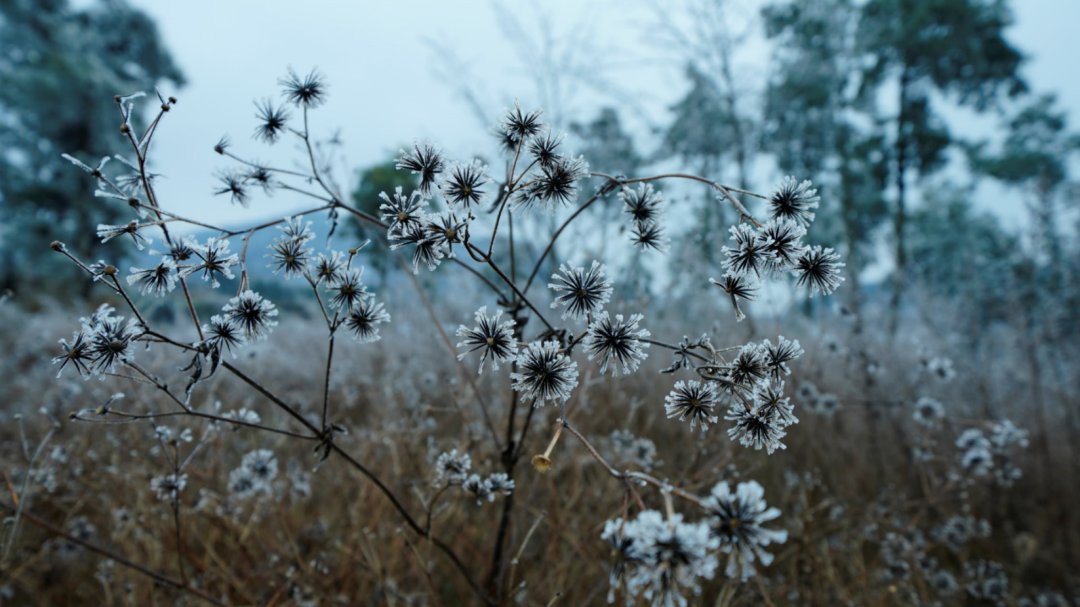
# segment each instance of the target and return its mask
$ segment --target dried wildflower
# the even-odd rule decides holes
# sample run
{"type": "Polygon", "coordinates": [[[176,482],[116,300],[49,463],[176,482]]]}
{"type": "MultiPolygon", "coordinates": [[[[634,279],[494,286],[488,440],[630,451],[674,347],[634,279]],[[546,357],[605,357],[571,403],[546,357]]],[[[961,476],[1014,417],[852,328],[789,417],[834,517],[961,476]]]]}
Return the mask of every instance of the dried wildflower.
{"type": "Polygon", "coordinates": [[[743,276],[751,274],[758,275],[765,265],[767,258],[764,241],[759,237],[759,233],[750,224],[740,223],[730,227],[730,240],[734,242],[734,246],[725,248],[724,252],[726,256],[724,263],[728,275],[737,276],[743,276]]]}
{"type": "Polygon", "coordinates": [[[180,492],[186,487],[187,481],[187,474],[181,474],[170,473],[152,478],[150,482],[151,489],[155,494],[156,498],[161,501],[176,501],[179,497],[180,492]]]}
{"type": "Polygon", "coordinates": [[[930,585],[938,595],[947,596],[954,594],[959,587],[957,580],[950,572],[943,570],[939,570],[932,573],[928,578],[930,585]]]}
{"type": "Polygon", "coordinates": [[[562,136],[556,136],[549,130],[546,134],[533,137],[529,142],[528,148],[531,156],[541,167],[547,167],[560,160],[563,157],[557,151],[562,141],[562,136]]]}
{"type": "Polygon", "coordinates": [[[463,339],[456,347],[466,349],[457,356],[460,361],[470,353],[481,350],[478,374],[482,373],[486,361],[490,358],[493,369],[497,370],[500,363],[514,358],[517,353],[517,343],[514,333],[515,324],[512,318],[499,323],[503,311],[498,309],[494,315],[488,315],[486,305],[475,312],[475,326],[471,329],[461,324],[457,330],[456,335],[463,339]]]}
{"type": "Polygon", "coordinates": [[[228,490],[232,497],[241,500],[249,499],[261,491],[266,491],[265,485],[259,483],[256,479],[254,474],[247,467],[241,466],[230,471],[228,479],[228,490]]]}
{"type": "Polygon", "coordinates": [[[131,266],[127,280],[129,285],[139,284],[140,293],[162,296],[173,290],[179,278],[176,263],[169,257],[163,257],[157,266],[145,269],[131,266]]]}
{"type": "Polygon", "coordinates": [[[331,293],[330,306],[337,309],[350,309],[368,295],[367,288],[362,282],[363,268],[352,268],[343,272],[338,280],[332,283],[329,288],[331,293]]]}
{"type": "Polygon", "coordinates": [[[430,237],[422,224],[404,226],[390,234],[391,241],[390,250],[396,250],[408,245],[413,245],[412,265],[414,274],[419,272],[419,266],[424,265],[431,271],[438,267],[442,259],[446,257],[447,249],[430,237]]]}
{"type": "Polygon", "coordinates": [[[222,173],[217,176],[221,183],[219,187],[212,192],[216,195],[228,195],[232,204],[238,204],[245,207],[248,205],[248,194],[245,177],[241,174],[237,173],[222,173]]]}
{"type": "Polygon", "coordinates": [[[312,270],[317,283],[321,283],[329,285],[336,285],[339,281],[343,279],[346,266],[346,261],[343,254],[339,251],[334,251],[328,255],[324,253],[319,253],[312,264],[312,270]]]}
{"type": "Polygon", "coordinates": [[[561,306],[565,307],[562,318],[582,319],[589,315],[598,313],[609,300],[613,289],[611,283],[605,275],[605,266],[594,260],[587,272],[584,267],[572,267],[565,264],[560,265],[560,271],[553,275],[548,287],[554,290],[557,294],[551,305],[552,309],[561,306]]]}
{"type": "Polygon", "coordinates": [[[760,410],[761,414],[766,415],[784,426],[792,425],[798,423],[798,419],[794,414],[794,407],[789,398],[784,396],[784,383],[781,379],[766,384],[757,396],[757,406],[760,410]]]}
{"type": "Polygon", "coordinates": [[[719,398],[715,388],[711,382],[704,382],[696,380],[681,380],[675,383],[673,390],[665,397],[665,411],[668,419],[676,418],[680,421],[690,420],[690,427],[692,432],[699,423],[703,432],[707,431],[709,424],[715,424],[718,420],[715,410],[719,403],[719,398]]]}
{"type": "Polygon", "coordinates": [[[966,588],[969,595],[974,598],[994,602],[1004,601],[1008,593],[1008,579],[1001,565],[995,562],[981,560],[965,563],[964,572],[968,581],[966,588]]]}
{"type": "Polygon", "coordinates": [[[773,414],[775,409],[763,407],[756,403],[750,407],[745,406],[741,403],[735,403],[730,408],[724,419],[733,422],[727,433],[731,439],[738,442],[745,447],[752,447],[756,450],[765,449],[770,456],[777,449],[787,448],[781,441],[786,434],[785,425],[781,418],[773,414]]]}
{"type": "Polygon", "coordinates": [[[456,218],[453,212],[446,212],[436,215],[430,215],[426,217],[423,226],[425,237],[436,247],[442,250],[445,257],[453,257],[451,245],[461,243],[466,234],[467,223],[456,218]]]}
{"type": "Polygon", "coordinates": [[[805,228],[815,219],[814,209],[818,208],[821,199],[817,196],[817,190],[812,187],[812,182],[808,180],[800,182],[791,176],[786,176],[776,191],[769,197],[770,215],[773,219],[788,219],[805,228]]]}
{"type": "Polygon", "coordinates": [[[302,216],[293,216],[285,219],[277,228],[281,233],[279,239],[289,240],[293,240],[305,243],[315,239],[315,235],[311,228],[312,224],[310,221],[306,221],[302,216]]]}
{"type": "Polygon", "coordinates": [[[304,241],[296,239],[281,239],[271,244],[269,256],[274,273],[282,273],[286,279],[304,274],[310,259],[311,249],[304,246],[304,241]]]}
{"type": "Polygon", "coordinates": [[[771,220],[760,228],[757,236],[764,258],[765,266],[771,270],[780,270],[791,268],[805,248],[801,241],[806,232],[804,228],[795,222],[790,220],[781,218],[771,220]]]}
{"type": "Polygon", "coordinates": [[[924,362],[928,372],[944,381],[950,381],[956,374],[952,360],[946,357],[934,357],[924,362]]]}
{"type": "Polygon", "coordinates": [[[174,240],[167,254],[173,261],[179,264],[187,261],[195,257],[198,245],[194,238],[190,236],[186,236],[181,239],[174,240]]]}
{"type": "Polygon", "coordinates": [[[507,112],[503,120],[501,127],[502,131],[513,137],[515,142],[520,142],[538,134],[543,126],[540,121],[541,111],[523,112],[516,102],[514,109],[507,112]]]}
{"type": "Polygon", "coordinates": [[[614,519],[606,522],[600,537],[611,545],[616,559],[610,575],[612,592],[625,577],[626,590],[630,597],[642,597],[654,605],[685,607],[687,603],[684,591],[697,596],[701,591],[699,578],[712,579],[718,566],[714,553],[720,541],[711,533],[706,523],[686,523],[680,513],[666,518],[658,510],[641,511],[633,520],[614,519]]]}
{"type": "Polygon", "coordinates": [[[278,472],[278,466],[275,454],[271,451],[267,449],[259,449],[248,452],[242,459],[241,466],[251,472],[256,482],[269,486],[276,477],[278,472]]]}
{"type": "Polygon", "coordinates": [[[257,293],[249,289],[230,299],[222,310],[224,317],[237,324],[243,330],[245,338],[249,340],[262,339],[267,336],[271,328],[277,325],[277,321],[273,319],[279,314],[275,305],[257,293]]]}
{"type": "Polygon", "coordinates": [[[992,530],[990,523],[983,519],[978,519],[970,515],[954,515],[933,530],[932,534],[935,539],[954,551],[959,552],[970,542],[974,540],[989,537],[992,530]]]}
{"type": "Polygon", "coordinates": [[[518,354],[516,361],[517,365],[517,372],[511,374],[512,388],[540,407],[548,401],[553,403],[566,401],[578,383],[578,372],[576,363],[562,352],[558,341],[537,341],[530,344],[518,354]]]}
{"type": "Polygon", "coordinates": [[[740,322],[747,317],[739,304],[739,300],[751,301],[755,298],[757,288],[749,282],[747,278],[743,276],[739,276],[728,273],[723,276],[720,281],[710,277],[710,282],[720,287],[729,297],[736,315],[736,320],[740,322]]]}
{"type": "Polygon", "coordinates": [[[52,362],[60,365],[57,374],[58,379],[65,368],[69,363],[80,376],[89,376],[91,372],[91,366],[93,359],[90,342],[83,331],[76,331],[73,335],[71,343],[64,339],[60,339],[59,343],[63,351],[60,355],[53,357],[52,362]]]}
{"type": "Polygon", "coordinates": [[[511,496],[515,488],[515,482],[505,473],[497,472],[491,474],[485,481],[489,491],[492,495],[496,495],[500,493],[505,496],[511,496]]]}
{"type": "Polygon", "coordinates": [[[1016,445],[1021,448],[1027,448],[1029,444],[1028,435],[1028,431],[1018,427],[1010,420],[1004,419],[998,422],[995,422],[991,428],[989,439],[994,448],[1000,451],[1006,449],[1012,445],[1016,445]]]}
{"type": "Polygon", "coordinates": [[[439,455],[435,464],[435,478],[433,482],[435,486],[462,484],[467,478],[472,465],[470,456],[466,453],[459,453],[456,448],[448,452],[444,452],[439,455]]]}
{"type": "Polygon", "coordinates": [[[774,507],[770,509],[764,499],[764,489],[757,481],[740,482],[733,493],[727,482],[722,482],[714,486],[710,495],[703,504],[708,516],[710,527],[720,541],[720,549],[729,555],[725,573],[730,577],[739,577],[744,581],[755,574],[754,561],[768,567],[774,557],[763,548],[772,544],[784,543],[787,538],[787,531],[767,529],[763,524],[779,517],[780,511],[774,507]]]}
{"type": "Polygon", "coordinates": [[[774,381],[778,381],[791,373],[790,369],[787,364],[802,355],[804,351],[797,340],[787,340],[781,335],[774,346],[768,338],[762,342],[761,347],[769,375],[774,381]]]}
{"type": "Polygon", "coordinates": [[[258,125],[255,131],[255,136],[267,143],[272,144],[276,142],[286,127],[286,122],[289,116],[285,109],[280,107],[275,107],[270,100],[265,100],[260,103],[256,103],[258,125]]]}
{"type": "Polygon", "coordinates": [[[936,427],[940,421],[944,418],[945,414],[944,406],[938,401],[929,397],[923,396],[916,401],[912,415],[914,420],[921,425],[929,427],[936,427]]]}
{"type": "Polygon", "coordinates": [[[623,203],[625,212],[629,214],[633,223],[637,226],[658,223],[663,203],[663,195],[653,188],[652,184],[640,183],[636,189],[625,186],[620,189],[619,196],[623,203]]]}
{"type": "Polygon", "coordinates": [[[692,355],[691,351],[698,348],[704,348],[712,351],[710,340],[707,334],[704,334],[695,341],[691,341],[686,335],[681,339],[676,348],[672,353],[673,359],[672,365],[662,370],[661,373],[673,373],[678,370],[692,367],[691,357],[692,355]]]}
{"type": "Polygon", "coordinates": [[[610,366],[613,375],[617,376],[621,372],[628,375],[636,371],[647,355],[645,350],[650,344],[642,340],[652,335],[647,329],[639,328],[638,324],[644,317],[640,314],[631,314],[627,320],[620,314],[611,319],[606,311],[602,311],[597,314],[588,328],[584,342],[584,346],[590,360],[599,359],[601,373],[605,373],[610,366]]]}
{"type": "Polygon", "coordinates": [[[206,343],[219,352],[226,352],[233,353],[233,349],[242,345],[245,341],[243,332],[238,322],[233,318],[221,315],[212,315],[209,324],[202,327],[206,343]]]}
{"type": "Polygon", "coordinates": [[[663,229],[659,222],[649,222],[647,223],[636,223],[633,227],[631,233],[631,242],[642,249],[650,249],[661,253],[667,249],[668,242],[663,229]]]}
{"type": "Polygon", "coordinates": [[[193,247],[196,255],[200,262],[186,268],[184,275],[201,272],[203,280],[210,282],[212,287],[216,288],[220,286],[219,279],[233,279],[234,277],[230,267],[239,263],[238,255],[229,253],[230,242],[226,239],[212,237],[207,240],[206,245],[193,247]]]}
{"type": "Polygon", "coordinates": [[[741,347],[737,355],[726,367],[728,377],[737,386],[748,388],[765,378],[770,371],[764,352],[759,344],[751,343],[741,347]]]}
{"type": "Polygon", "coordinates": [[[139,250],[143,250],[151,241],[140,233],[140,229],[144,226],[133,220],[127,224],[117,225],[99,224],[96,231],[98,236],[103,244],[119,236],[128,235],[139,250]]]}
{"type": "Polygon", "coordinates": [[[519,206],[530,206],[537,203],[544,203],[550,210],[559,205],[566,205],[572,203],[577,198],[579,181],[588,177],[589,169],[587,162],[581,157],[575,158],[559,158],[548,165],[540,167],[540,171],[534,175],[529,183],[518,191],[517,200],[519,206]]]}
{"type": "Polygon", "coordinates": [[[381,302],[376,302],[373,296],[368,296],[362,298],[350,307],[345,318],[345,326],[352,331],[355,338],[361,343],[370,343],[380,340],[378,325],[390,321],[391,317],[381,302]]]}
{"type": "Polygon", "coordinates": [[[472,474],[465,479],[462,483],[462,489],[475,495],[477,499],[477,505],[481,505],[485,501],[494,501],[494,495],[485,481],[477,474],[472,474]]]}
{"type": "Polygon", "coordinates": [[[630,431],[626,429],[613,431],[609,436],[611,448],[610,460],[614,463],[637,468],[648,471],[660,463],[657,457],[657,447],[653,441],[645,437],[637,437],[630,431]]]}
{"type": "Polygon", "coordinates": [[[794,271],[797,277],[797,285],[806,285],[810,290],[811,298],[816,293],[827,295],[833,292],[844,280],[839,271],[846,265],[840,261],[840,256],[831,249],[815,245],[804,249],[799,255],[795,262],[794,271]]]}
{"type": "Polygon", "coordinates": [[[419,226],[423,217],[423,205],[424,201],[419,191],[413,191],[409,196],[405,196],[402,187],[398,185],[392,197],[387,195],[384,191],[378,195],[384,202],[379,206],[380,216],[382,220],[388,224],[388,231],[390,235],[401,232],[408,228],[419,226]]]}
{"type": "Polygon", "coordinates": [[[451,206],[469,209],[474,205],[478,205],[484,193],[483,187],[487,181],[485,174],[487,167],[477,160],[467,164],[458,164],[451,170],[449,175],[439,187],[443,196],[451,206]]]}
{"type": "Polygon", "coordinates": [[[122,317],[114,316],[112,306],[102,305],[89,320],[83,318],[83,331],[87,334],[89,343],[89,355],[93,364],[93,369],[96,374],[112,372],[118,366],[132,360],[135,349],[134,340],[142,334],[142,326],[133,319],[125,324],[122,317]]]}
{"type": "Polygon", "coordinates": [[[437,177],[444,170],[445,164],[440,151],[430,144],[419,144],[415,144],[410,152],[402,150],[396,161],[395,167],[400,170],[407,170],[420,177],[419,191],[425,196],[429,195],[437,177]]]}
{"type": "Polygon", "coordinates": [[[313,69],[306,75],[301,77],[290,68],[285,77],[278,81],[283,88],[283,93],[287,100],[295,105],[310,108],[317,107],[325,101],[326,85],[322,76],[317,70],[313,69]]]}

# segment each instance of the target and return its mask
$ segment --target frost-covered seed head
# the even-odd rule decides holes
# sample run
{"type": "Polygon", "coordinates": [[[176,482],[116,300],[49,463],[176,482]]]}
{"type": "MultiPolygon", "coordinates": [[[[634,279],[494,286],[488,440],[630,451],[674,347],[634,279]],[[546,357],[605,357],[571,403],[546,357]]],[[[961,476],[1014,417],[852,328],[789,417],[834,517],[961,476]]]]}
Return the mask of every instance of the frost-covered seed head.
{"type": "Polygon", "coordinates": [[[169,293],[175,288],[179,275],[176,270],[176,262],[170,257],[162,257],[157,266],[150,268],[132,268],[127,276],[127,284],[131,285],[138,284],[139,293],[145,295],[156,295],[160,297],[169,293]]]}
{"type": "Polygon", "coordinates": [[[788,219],[805,228],[814,220],[815,216],[813,210],[819,207],[820,199],[810,180],[805,180],[800,182],[791,176],[786,176],[778,188],[769,198],[770,216],[775,219],[788,219]]]}
{"type": "Polygon", "coordinates": [[[673,390],[665,397],[665,411],[668,419],[676,418],[679,422],[689,420],[691,431],[700,423],[703,432],[707,431],[709,424],[715,424],[718,420],[715,410],[719,403],[718,395],[715,388],[711,382],[704,382],[697,380],[681,380],[675,383],[673,390]]]}
{"type": "Polygon", "coordinates": [[[619,196],[623,203],[625,212],[630,215],[632,222],[636,225],[658,223],[663,204],[663,197],[662,193],[654,189],[652,185],[647,183],[640,183],[636,189],[625,186],[619,190],[619,196]]]}
{"type": "Polygon", "coordinates": [[[553,275],[548,287],[557,292],[551,308],[566,307],[561,318],[583,319],[589,315],[598,313],[610,299],[613,288],[605,273],[605,266],[594,260],[587,272],[584,267],[572,267],[565,264],[560,266],[560,271],[553,275]]]}
{"type": "Polygon", "coordinates": [[[730,577],[746,580],[755,574],[754,561],[768,567],[774,556],[763,548],[772,544],[784,543],[787,538],[787,531],[764,528],[763,524],[778,518],[781,512],[776,508],[769,508],[764,499],[764,489],[757,481],[739,482],[734,492],[726,481],[714,486],[710,495],[703,504],[713,533],[719,538],[721,550],[729,555],[725,573],[730,577]]]}
{"type": "Polygon", "coordinates": [[[815,245],[802,250],[795,262],[794,272],[797,277],[797,285],[809,287],[811,298],[816,294],[827,295],[833,292],[845,280],[840,271],[845,265],[840,259],[840,255],[831,249],[815,245]]]}
{"type": "Polygon", "coordinates": [[[380,340],[378,324],[390,322],[391,318],[381,302],[376,302],[374,296],[368,296],[360,299],[349,309],[345,321],[346,327],[351,330],[355,338],[361,343],[370,343],[380,340]]]}
{"type": "Polygon", "coordinates": [[[243,331],[246,339],[250,340],[263,339],[278,322],[273,319],[279,314],[276,306],[257,293],[249,289],[242,292],[237,297],[231,298],[222,310],[222,315],[239,325],[243,331]]]}
{"type": "Polygon", "coordinates": [[[336,309],[350,309],[357,304],[368,295],[367,289],[362,280],[363,274],[362,268],[351,268],[342,272],[339,279],[330,285],[329,289],[332,295],[329,304],[336,309]]]}
{"type": "Polygon", "coordinates": [[[481,353],[478,374],[483,372],[484,365],[490,359],[492,363],[492,368],[497,370],[500,363],[514,358],[518,350],[517,343],[514,333],[515,322],[511,319],[500,322],[502,310],[497,310],[494,315],[488,315],[486,305],[475,312],[475,325],[472,329],[464,325],[459,325],[456,335],[463,340],[456,345],[464,350],[457,356],[460,361],[470,353],[480,349],[481,353]]]}
{"type": "Polygon", "coordinates": [[[440,186],[440,190],[443,196],[451,206],[469,209],[474,205],[478,205],[485,192],[483,188],[487,181],[486,174],[486,166],[479,161],[474,161],[467,164],[458,164],[451,170],[449,175],[440,186]]]}
{"type": "Polygon", "coordinates": [[[644,317],[640,314],[631,314],[627,320],[620,314],[611,319],[606,311],[600,311],[588,328],[584,342],[584,346],[590,360],[598,359],[600,366],[600,373],[606,373],[609,368],[616,377],[620,372],[627,375],[635,372],[647,357],[645,350],[651,345],[643,340],[651,335],[647,329],[639,328],[639,323],[644,317]]]}
{"type": "Polygon", "coordinates": [[[445,167],[445,162],[440,151],[430,144],[415,143],[410,151],[402,150],[396,160],[395,167],[400,170],[407,170],[420,177],[419,191],[425,196],[430,195],[438,175],[442,173],[445,167]]]}
{"type": "Polygon", "coordinates": [[[520,351],[517,357],[517,372],[511,374],[513,389],[521,393],[526,400],[530,400],[537,406],[541,406],[548,402],[557,403],[567,401],[578,382],[577,363],[564,354],[558,341],[535,341],[520,351]]]}

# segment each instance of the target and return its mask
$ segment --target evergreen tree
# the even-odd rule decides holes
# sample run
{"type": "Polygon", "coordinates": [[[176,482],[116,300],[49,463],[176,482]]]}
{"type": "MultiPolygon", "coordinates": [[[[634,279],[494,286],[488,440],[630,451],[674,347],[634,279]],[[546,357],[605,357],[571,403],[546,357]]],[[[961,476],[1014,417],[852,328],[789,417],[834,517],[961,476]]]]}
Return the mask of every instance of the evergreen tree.
{"type": "Polygon", "coordinates": [[[858,28],[859,47],[867,59],[860,90],[866,97],[878,97],[885,91],[896,91],[895,113],[890,120],[891,139],[888,154],[895,191],[893,226],[895,265],[892,296],[890,304],[890,330],[896,332],[908,258],[906,234],[909,177],[921,179],[940,169],[945,161],[944,151],[951,142],[949,131],[934,109],[935,92],[949,96],[958,103],[982,111],[994,106],[1003,92],[1012,95],[1024,92],[1027,87],[1017,72],[1024,57],[1003,35],[1011,20],[1011,14],[1004,0],[870,0],[862,7],[858,28]]]}
{"type": "MultiPolygon", "coordinates": [[[[0,83],[0,145],[6,153],[0,155],[0,245],[0,286],[13,290],[22,298],[25,287],[46,288],[66,282],[75,270],[72,265],[47,254],[50,241],[63,240],[74,253],[88,253],[97,244],[92,225],[129,220],[130,209],[114,200],[95,199],[87,194],[87,175],[74,169],[60,156],[65,152],[95,167],[102,158],[125,150],[119,130],[121,120],[115,105],[108,101],[114,96],[150,90],[164,78],[179,86],[185,79],[161,43],[155,24],[144,14],[120,0],[104,0],[76,10],[65,0],[6,0],[0,4],[0,83]]],[[[123,254],[117,246],[111,254],[123,254]]]]}

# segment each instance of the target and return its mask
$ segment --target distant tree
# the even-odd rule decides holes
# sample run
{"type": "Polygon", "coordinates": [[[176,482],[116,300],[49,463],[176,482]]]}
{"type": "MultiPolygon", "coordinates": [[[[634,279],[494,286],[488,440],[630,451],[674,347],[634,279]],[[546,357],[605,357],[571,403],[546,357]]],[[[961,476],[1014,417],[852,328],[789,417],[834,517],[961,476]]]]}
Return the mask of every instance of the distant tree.
{"type": "MultiPolygon", "coordinates": [[[[0,63],[0,144],[4,151],[0,156],[0,203],[0,286],[22,293],[30,283],[37,289],[68,283],[78,269],[47,253],[50,240],[61,239],[76,253],[89,254],[98,238],[85,226],[113,222],[131,213],[126,206],[86,195],[87,175],[72,170],[60,154],[68,153],[92,166],[122,148],[117,107],[108,101],[115,95],[150,90],[164,79],[181,86],[185,79],[161,43],[156,26],[149,17],[120,0],[102,0],[76,10],[65,0],[6,0],[0,4],[0,39],[4,51],[0,63]]],[[[114,160],[105,171],[119,176],[126,171],[114,160]]],[[[110,250],[117,257],[123,253],[119,241],[110,250]]]]}
{"type": "Polygon", "coordinates": [[[885,139],[873,105],[857,96],[860,58],[854,34],[859,15],[858,7],[850,0],[827,0],[811,3],[784,1],[768,5],[762,10],[766,36],[776,43],[765,99],[762,147],[775,155],[779,169],[788,174],[813,179],[823,198],[811,240],[845,243],[848,284],[844,292],[848,306],[855,314],[857,329],[861,327],[861,295],[860,272],[869,262],[873,243],[872,234],[884,217],[888,168],[881,150],[885,139]]]}
{"type": "Polygon", "coordinates": [[[1075,229],[1064,224],[1062,211],[1068,206],[1076,207],[1080,199],[1080,185],[1071,174],[1070,166],[1080,155],[1080,135],[1070,130],[1066,112],[1056,107],[1056,98],[1052,95],[1042,95],[1022,106],[1005,121],[1005,137],[998,149],[991,151],[988,143],[982,142],[971,145],[968,152],[972,167],[977,173],[992,177],[1025,194],[1031,219],[1033,254],[1030,288],[1037,294],[1032,298],[1048,340],[1057,340],[1065,335],[1074,333],[1078,314],[1076,310],[1076,256],[1070,254],[1064,240],[1065,230],[1075,229]]]}
{"type": "Polygon", "coordinates": [[[886,91],[895,91],[897,111],[890,121],[889,159],[895,190],[893,229],[895,252],[895,267],[890,308],[890,329],[895,333],[908,263],[907,232],[909,179],[913,174],[920,180],[941,168],[945,160],[944,151],[951,142],[950,133],[933,106],[935,92],[950,96],[958,103],[982,111],[994,106],[1002,93],[1013,95],[1025,92],[1026,85],[1017,72],[1024,57],[1004,36],[1004,30],[1012,22],[1011,14],[1005,0],[870,0],[862,6],[858,29],[859,44],[865,58],[860,92],[869,97],[878,97],[886,91]]]}

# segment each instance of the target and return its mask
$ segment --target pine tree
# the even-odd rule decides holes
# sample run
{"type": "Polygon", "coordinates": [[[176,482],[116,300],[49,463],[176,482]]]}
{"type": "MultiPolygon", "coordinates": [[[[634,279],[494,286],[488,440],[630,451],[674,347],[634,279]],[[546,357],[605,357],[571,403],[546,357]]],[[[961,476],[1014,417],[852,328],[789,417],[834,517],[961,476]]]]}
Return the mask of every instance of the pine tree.
{"type": "MultiPolygon", "coordinates": [[[[149,91],[164,78],[179,86],[185,79],[161,43],[155,24],[144,14],[120,0],[104,0],[76,10],[65,0],[8,0],[0,4],[0,40],[5,51],[0,63],[0,145],[6,152],[0,155],[0,252],[0,287],[14,290],[19,298],[31,296],[24,287],[47,288],[65,282],[76,269],[56,256],[44,255],[52,239],[64,240],[74,253],[89,253],[97,241],[92,225],[131,215],[126,205],[87,196],[87,175],[74,170],[61,156],[64,152],[95,166],[101,158],[124,150],[119,127],[121,120],[111,97],[141,91],[149,91]]],[[[123,250],[116,246],[109,254],[120,256],[123,250]]]]}

